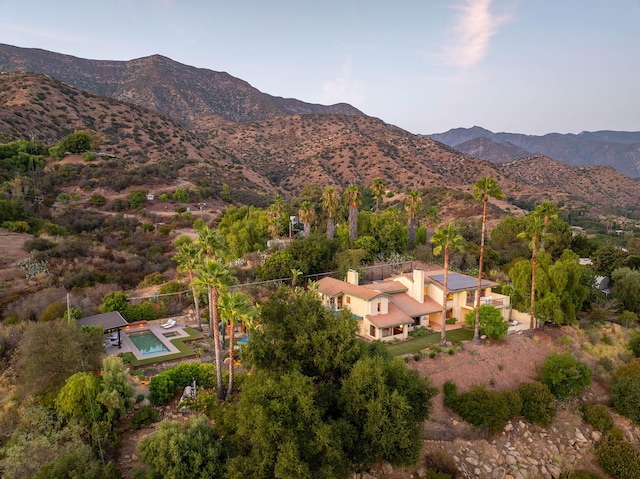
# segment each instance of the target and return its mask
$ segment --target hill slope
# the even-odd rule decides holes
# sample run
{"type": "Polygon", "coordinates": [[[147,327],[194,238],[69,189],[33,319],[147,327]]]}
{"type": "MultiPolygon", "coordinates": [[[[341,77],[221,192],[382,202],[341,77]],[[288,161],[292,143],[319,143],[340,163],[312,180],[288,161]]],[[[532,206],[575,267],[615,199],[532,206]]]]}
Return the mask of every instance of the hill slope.
{"type": "Polygon", "coordinates": [[[184,65],[162,56],[157,55],[126,61],[88,60],[39,49],[23,48],[0,44],[0,72],[32,72],[45,74],[82,90],[132,103],[156,111],[187,126],[202,116],[215,115],[230,121],[241,122],[268,118],[281,115],[316,113],[335,113],[355,115],[363,115],[360,111],[346,103],[329,106],[306,103],[299,100],[276,97],[260,92],[248,83],[225,73],[184,65]]]}

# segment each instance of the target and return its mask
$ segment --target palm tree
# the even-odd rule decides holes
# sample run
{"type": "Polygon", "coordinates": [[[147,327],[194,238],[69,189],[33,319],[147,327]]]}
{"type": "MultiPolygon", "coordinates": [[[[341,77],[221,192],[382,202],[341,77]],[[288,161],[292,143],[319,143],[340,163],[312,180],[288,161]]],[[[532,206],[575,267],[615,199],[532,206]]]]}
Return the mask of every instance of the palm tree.
{"type": "Polygon", "coordinates": [[[315,216],[315,211],[309,201],[303,201],[300,206],[298,212],[300,220],[303,224],[304,228],[304,235],[306,239],[310,236],[311,226],[315,216]]]}
{"type": "Polygon", "coordinates": [[[344,192],[344,196],[349,205],[349,241],[352,242],[357,238],[358,214],[358,207],[360,203],[361,195],[359,188],[355,185],[349,185],[344,192]]]}
{"type": "Polygon", "coordinates": [[[449,255],[451,251],[462,251],[464,244],[464,239],[460,233],[455,227],[452,222],[448,225],[436,231],[431,240],[434,245],[434,255],[444,254],[443,262],[444,266],[443,297],[443,313],[440,346],[446,347],[446,322],[448,310],[448,281],[449,255]]]}
{"type": "Polygon", "coordinates": [[[489,197],[499,199],[503,199],[504,195],[500,188],[499,184],[489,175],[478,180],[473,187],[473,193],[475,200],[483,202],[483,208],[480,251],[478,274],[478,285],[476,298],[474,332],[474,336],[473,340],[476,344],[480,343],[480,302],[482,282],[484,253],[486,230],[486,226],[487,208],[489,197]]]}
{"type": "Polygon", "coordinates": [[[379,210],[379,204],[382,197],[386,189],[386,184],[382,178],[375,178],[372,182],[371,191],[372,189],[372,194],[376,199],[376,212],[380,211],[379,210]]]}
{"type": "Polygon", "coordinates": [[[276,205],[271,204],[267,211],[267,215],[268,229],[271,235],[271,239],[276,239],[280,231],[281,225],[280,220],[281,216],[276,205]]]}
{"type": "Polygon", "coordinates": [[[227,246],[226,241],[222,233],[217,230],[212,229],[205,225],[198,230],[198,237],[196,242],[204,251],[206,257],[216,260],[225,257],[227,254],[227,246]]]}
{"type": "Polygon", "coordinates": [[[220,290],[233,283],[233,276],[230,270],[222,263],[218,261],[210,259],[206,259],[204,263],[197,269],[197,277],[193,280],[197,286],[206,287],[208,292],[210,327],[214,341],[214,351],[216,367],[217,381],[217,391],[218,399],[224,399],[224,393],[222,379],[222,347],[219,326],[219,318],[218,303],[220,290]]]}
{"type": "Polygon", "coordinates": [[[535,318],[536,268],[537,270],[537,257],[540,247],[540,243],[544,234],[545,225],[543,216],[534,211],[534,212],[528,215],[528,222],[525,230],[517,236],[517,237],[529,240],[529,246],[532,251],[531,266],[530,318],[530,329],[535,329],[537,326],[535,318]]]}
{"type": "Polygon", "coordinates": [[[291,270],[292,278],[292,282],[291,286],[292,290],[295,290],[298,278],[303,275],[303,271],[300,271],[302,270],[296,268],[292,268],[291,270]]]}
{"type": "Polygon", "coordinates": [[[189,276],[189,283],[192,291],[196,316],[198,324],[198,331],[202,331],[201,317],[197,290],[194,281],[194,272],[201,263],[202,259],[202,250],[195,245],[192,241],[188,243],[185,243],[180,246],[173,258],[177,263],[177,269],[180,271],[186,271],[189,276]]]}
{"type": "Polygon", "coordinates": [[[426,244],[433,247],[431,240],[434,234],[434,229],[440,222],[439,214],[439,210],[437,206],[433,205],[426,209],[424,220],[427,228],[426,235],[426,244]]]}
{"type": "Polygon", "coordinates": [[[405,203],[405,209],[407,213],[408,227],[408,240],[410,249],[413,249],[415,241],[416,229],[416,216],[422,204],[422,197],[419,191],[413,188],[407,195],[405,203]]]}
{"type": "Polygon", "coordinates": [[[229,380],[226,398],[228,401],[232,395],[234,379],[234,352],[235,332],[236,324],[243,322],[250,323],[257,313],[257,308],[251,305],[249,296],[245,293],[224,291],[220,296],[220,302],[219,307],[220,311],[220,315],[225,324],[230,327],[229,338],[230,351],[229,352],[229,380]]]}
{"type": "MultiPolygon", "coordinates": [[[[544,226],[543,235],[546,235],[548,232],[548,227],[550,220],[557,219],[559,211],[555,204],[548,200],[544,200],[542,203],[535,208],[535,213],[543,217],[543,224],[544,226]]],[[[547,238],[543,238],[541,245],[541,249],[546,249],[545,240],[547,238]]]]}
{"type": "Polygon", "coordinates": [[[334,238],[335,225],[334,224],[334,218],[338,205],[340,201],[340,194],[334,187],[329,187],[324,190],[322,197],[323,206],[327,211],[328,216],[327,223],[327,236],[330,240],[334,238]]]}

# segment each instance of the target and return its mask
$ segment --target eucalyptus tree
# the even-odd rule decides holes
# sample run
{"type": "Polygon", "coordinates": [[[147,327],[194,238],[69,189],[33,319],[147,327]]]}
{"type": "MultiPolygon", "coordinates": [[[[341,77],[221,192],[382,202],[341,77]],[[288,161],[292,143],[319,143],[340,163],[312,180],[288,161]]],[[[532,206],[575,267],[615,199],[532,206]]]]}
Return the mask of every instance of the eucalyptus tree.
{"type": "Polygon", "coordinates": [[[326,209],[328,217],[327,222],[327,238],[332,239],[334,238],[335,227],[334,218],[337,209],[339,205],[340,199],[340,194],[336,189],[332,187],[327,187],[324,191],[322,195],[322,199],[323,207],[326,209]]]}
{"type": "Polygon", "coordinates": [[[194,280],[194,274],[196,269],[198,268],[202,261],[202,250],[197,245],[190,241],[190,242],[181,244],[173,258],[177,263],[177,270],[187,272],[189,279],[189,284],[192,292],[194,303],[195,312],[197,319],[198,327],[198,331],[202,331],[201,316],[197,289],[194,280]]]}
{"type": "Polygon", "coordinates": [[[234,278],[231,272],[226,265],[219,261],[211,259],[207,259],[196,269],[197,275],[194,279],[194,285],[207,288],[208,294],[209,311],[210,327],[214,342],[214,351],[216,367],[217,383],[217,395],[220,400],[225,399],[222,380],[222,349],[221,338],[219,326],[220,320],[219,316],[218,303],[221,291],[222,290],[233,283],[234,278]]]}
{"type": "Polygon", "coordinates": [[[438,256],[443,253],[444,278],[443,283],[443,311],[441,335],[440,343],[442,347],[446,346],[446,322],[448,310],[448,293],[449,255],[451,251],[463,251],[465,241],[463,237],[453,224],[453,222],[437,230],[431,240],[434,245],[434,254],[438,256]]]}
{"type": "Polygon", "coordinates": [[[499,184],[489,175],[478,180],[473,187],[473,192],[474,198],[478,201],[482,201],[483,207],[481,237],[478,273],[478,284],[475,309],[474,336],[473,340],[476,344],[480,342],[480,302],[482,282],[485,241],[486,233],[487,206],[490,197],[497,199],[503,199],[504,195],[500,188],[499,184]]]}
{"type": "Polygon", "coordinates": [[[315,211],[313,207],[309,201],[303,201],[299,208],[298,213],[300,220],[303,224],[304,228],[304,235],[307,239],[310,235],[311,231],[311,224],[315,217],[315,211]]]}
{"type": "Polygon", "coordinates": [[[371,190],[373,195],[376,200],[376,212],[379,211],[379,207],[380,201],[385,192],[386,188],[386,184],[382,178],[375,178],[372,182],[371,190]]]}
{"type": "Polygon", "coordinates": [[[252,305],[250,296],[239,291],[230,292],[225,290],[220,296],[219,308],[220,316],[226,325],[230,326],[229,337],[229,380],[226,398],[228,401],[232,395],[234,379],[234,352],[235,333],[236,325],[242,323],[251,324],[258,313],[258,308],[252,305]]]}
{"type": "Polygon", "coordinates": [[[409,248],[413,249],[415,242],[416,230],[417,222],[416,218],[422,204],[422,197],[419,191],[414,189],[407,194],[405,204],[405,211],[407,212],[408,230],[407,236],[408,238],[409,248]]]}
{"type": "Polygon", "coordinates": [[[349,216],[348,220],[349,224],[349,243],[353,242],[357,237],[358,233],[358,209],[361,199],[361,190],[355,185],[349,185],[344,192],[344,197],[349,206],[349,216]]]}

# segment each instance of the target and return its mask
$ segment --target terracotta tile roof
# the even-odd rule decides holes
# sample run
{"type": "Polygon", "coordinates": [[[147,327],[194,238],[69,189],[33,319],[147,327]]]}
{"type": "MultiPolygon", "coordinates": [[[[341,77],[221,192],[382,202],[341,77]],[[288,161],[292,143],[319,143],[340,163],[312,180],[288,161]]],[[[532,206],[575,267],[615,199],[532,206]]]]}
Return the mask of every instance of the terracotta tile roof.
{"type": "Polygon", "coordinates": [[[399,293],[407,291],[407,287],[399,282],[395,281],[384,281],[380,282],[367,284],[362,285],[362,287],[386,293],[399,293]]]}
{"type": "Polygon", "coordinates": [[[367,300],[373,299],[381,295],[386,295],[382,292],[371,289],[361,286],[353,285],[349,283],[329,277],[324,277],[317,282],[317,291],[328,296],[338,296],[341,294],[347,294],[367,300]]]}
{"type": "Polygon", "coordinates": [[[389,311],[387,314],[373,315],[367,315],[366,317],[372,324],[378,328],[387,328],[407,324],[413,324],[413,319],[408,315],[402,311],[394,304],[390,302],[389,307],[389,311]]]}
{"type": "Polygon", "coordinates": [[[426,296],[424,303],[420,303],[404,292],[400,294],[395,294],[390,297],[390,303],[395,305],[407,314],[412,317],[420,316],[442,311],[442,306],[432,299],[426,296]]]}

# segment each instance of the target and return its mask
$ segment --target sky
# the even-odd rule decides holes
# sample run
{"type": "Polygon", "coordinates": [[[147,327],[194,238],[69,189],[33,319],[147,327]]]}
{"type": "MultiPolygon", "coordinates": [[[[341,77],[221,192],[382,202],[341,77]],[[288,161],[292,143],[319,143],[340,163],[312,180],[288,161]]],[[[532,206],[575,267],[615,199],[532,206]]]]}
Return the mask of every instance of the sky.
{"type": "Polygon", "coordinates": [[[105,60],[129,60],[159,53],[183,64],[229,73],[267,94],[322,104],[349,103],[365,113],[416,134],[440,133],[453,128],[479,126],[493,131],[536,135],[604,130],[640,131],[640,0],[146,0],[0,0],[0,43],[47,50],[83,58],[105,60]]]}

